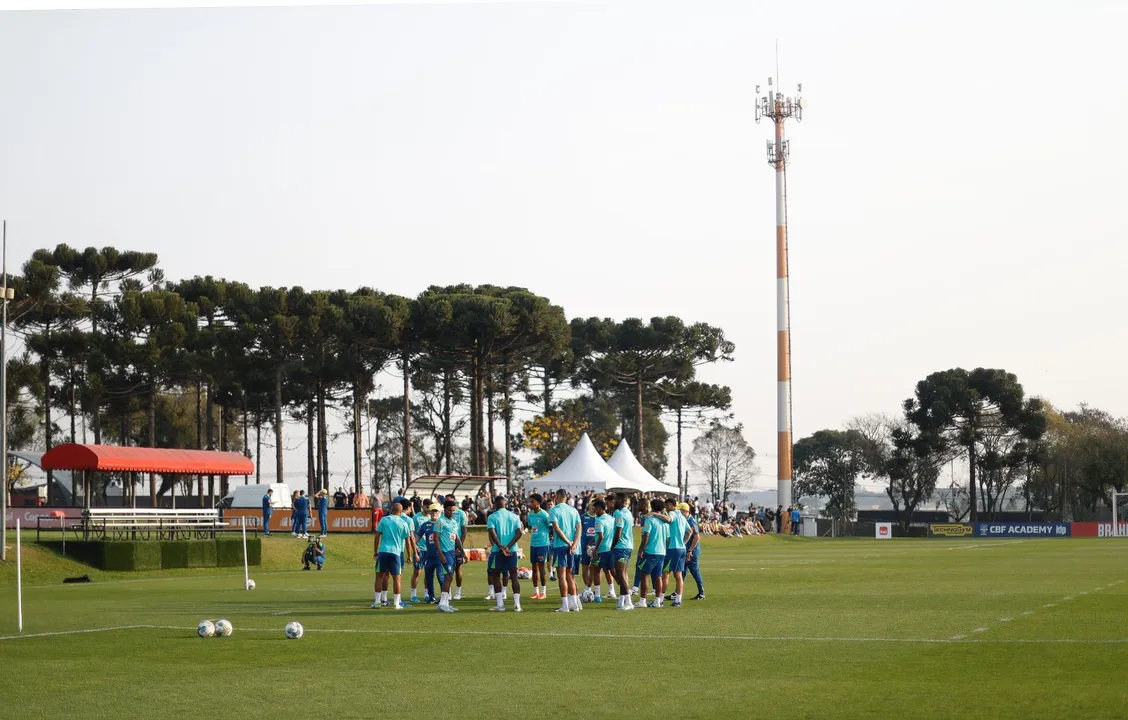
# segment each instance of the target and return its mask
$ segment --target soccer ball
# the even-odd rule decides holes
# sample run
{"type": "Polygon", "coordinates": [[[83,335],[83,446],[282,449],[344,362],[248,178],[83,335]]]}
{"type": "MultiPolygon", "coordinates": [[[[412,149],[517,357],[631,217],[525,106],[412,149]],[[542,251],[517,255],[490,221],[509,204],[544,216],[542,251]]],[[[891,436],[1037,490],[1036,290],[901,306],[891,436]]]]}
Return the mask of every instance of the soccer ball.
{"type": "Polygon", "coordinates": [[[304,634],[304,628],[299,622],[290,622],[285,627],[285,634],[288,639],[300,639],[304,634]]]}
{"type": "Polygon", "coordinates": [[[255,589],[256,585],[254,579],[248,579],[245,584],[246,590],[250,591],[255,589]]]}
{"type": "Polygon", "coordinates": [[[523,580],[532,578],[532,570],[528,568],[522,568],[524,567],[518,569],[517,573],[517,577],[523,580]]]}
{"type": "Polygon", "coordinates": [[[197,627],[197,632],[200,637],[205,638],[216,636],[216,626],[211,621],[205,620],[199,623],[197,627]]]}
{"type": "Polygon", "coordinates": [[[218,637],[229,637],[233,632],[233,626],[227,619],[220,619],[215,624],[215,635],[218,637]]]}

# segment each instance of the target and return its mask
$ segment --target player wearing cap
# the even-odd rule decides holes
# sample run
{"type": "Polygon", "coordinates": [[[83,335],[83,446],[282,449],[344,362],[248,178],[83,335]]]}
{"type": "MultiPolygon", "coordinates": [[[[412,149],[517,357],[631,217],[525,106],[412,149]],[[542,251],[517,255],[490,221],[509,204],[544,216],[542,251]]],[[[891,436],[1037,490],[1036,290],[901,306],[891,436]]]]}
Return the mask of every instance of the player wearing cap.
{"type": "Polygon", "coordinates": [[[692,576],[698,588],[698,593],[692,600],[705,600],[705,594],[704,587],[699,568],[699,561],[701,549],[699,527],[696,519],[690,513],[690,506],[686,503],[680,503],[677,508],[686,518],[690,528],[690,537],[687,543],[687,558],[686,567],[692,576]]]}
{"type": "Polygon", "coordinates": [[[649,607],[662,607],[661,580],[669,536],[670,525],[654,515],[664,510],[664,502],[656,499],[651,502],[652,514],[648,516],[644,525],[640,546],[640,554],[643,559],[640,567],[642,574],[640,589],[640,599],[645,607],[648,591],[647,581],[652,579],[657,597],[649,607]]]}
{"type": "Polygon", "coordinates": [[[460,535],[460,528],[456,515],[457,504],[452,498],[444,502],[443,514],[435,523],[435,529],[430,541],[438,549],[439,569],[439,578],[441,593],[438,607],[440,611],[449,613],[457,611],[450,605],[451,599],[450,591],[457,559],[464,556],[464,548],[460,535]]]}
{"type": "Polygon", "coordinates": [[[579,560],[578,555],[580,539],[580,514],[565,502],[567,494],[565,490],[561,489],[556,492],[556,502],[552,511],[552,527],[554,535],[553,546],[553,559],[557,573],[562,601],[562,606],[555,612],[566,612],[582,610],[574,575],[579,560]]]}
{"type": "Polygon", "coordinates": [[[488,567],[488,572],[498,604],[489,611],[504,612],[505,595],[502,590],[502,577],[507,576],[512,584],[514,605],[514,612],[521,612],[519,580],[517,574],[517,544],[523,533],[520,518],[506,508],[506,498],[500,495],[494,499],[494,512],[490,514],[487,524],[488,535],[492,544],[488,567]]]}
{"type": "Polygon", "coordinates": [[[414,538],[402,516],[402,506],[397,502],[393,502],[391,509],[392,515],[382,518],[374,534],[374,558],[378,575],[375,588],[376,596],[372,608],[377,609],[387,601],[387,589],[391,578],[394,590],[394,602],[391,606],[397,609],[403,609],[401,598],[401,573],[405,547],[414,555],[414,538]]]}
{"type": "Polygon", "coordinates": [[[682,594],[684,590],[684,576],[686,552],[686,543],[691,534],[688,523],[684,515],[678,511],[676,502],[672,498],[665,501],[666,514],[669,518],[669,537],[665,560],[661,591],[657,594],[664,594],[668,588],[668,576],[672,574],[675,581],[675,591],[672,598],[674,607],[680,607],[682,603],[682,594]]]}
{"type": "Polygon", "coordinates": [[[618,493],[615,500],[614,527],[614,536],[612,542],[612,556],[614,571],[619,587],[619,597],[617,609],[626,610],[634,610],[631,593],[627,585],[627,565],[632,555],[634,546],[633,535],[633,515],[627,506],[629,501],[624,493],[618,493]]]}
{"type": "MultiPolygon", "coordinates": [[[[614,560],[612,550],[612,545],[614,538],[614,520],[606,511],[606,501],[602,498],[598,498],[591,505],[596,517],[596,529],[595,546],[596,560],[593,564],[593,573],[595,577],[594,601],[598,603],[603,602],[600,595],[601,591],[600,573],[601,569],[614,568],[614,560]]],[[[613,593],[613,585],[610,589],[613,593]]]]}
{"type": "Polygon", "coordinates": [[[580,597],[583,602],[594,602],[595,596],[592,590],[592,584],[599,586],[598,564],[594,555],[595,551],[596,529],[597,516],[593,512],[592,503],[588,502],[586,510],[581,516],[581,531],[582,535],[580,551],[581,555],[581,572],[584,585],[584,590],[580,597]]]}
{"type": "Polygon", "coordinates": [[[542,496],[538,493],[533,493],[529,498],[530,509],[527,516],[527,523],[531,532],[530,543],[530,559],[532,567],[532,579],[534,590],[530,597],[535,600],[546,598],[547,583],[546,578],[546,565],[551,549],[551,519],[548,513],[542,508],[542,496]]]}

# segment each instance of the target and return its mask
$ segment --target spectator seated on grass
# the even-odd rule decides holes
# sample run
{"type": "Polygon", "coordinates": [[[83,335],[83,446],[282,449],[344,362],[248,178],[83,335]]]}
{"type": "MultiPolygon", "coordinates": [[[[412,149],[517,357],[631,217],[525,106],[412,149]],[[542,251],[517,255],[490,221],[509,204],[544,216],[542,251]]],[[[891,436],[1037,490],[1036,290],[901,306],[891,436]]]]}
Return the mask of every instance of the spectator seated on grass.
{"type": "Polygon", "coordinates": [[[322,570],[325,560],[325,549],[322,539],[319,538],[310,542],[303,553],[302,560],[304,566],[303,570],[307,571],[311,570],[311,563],[316,565],[318,571],[322,570]]]}

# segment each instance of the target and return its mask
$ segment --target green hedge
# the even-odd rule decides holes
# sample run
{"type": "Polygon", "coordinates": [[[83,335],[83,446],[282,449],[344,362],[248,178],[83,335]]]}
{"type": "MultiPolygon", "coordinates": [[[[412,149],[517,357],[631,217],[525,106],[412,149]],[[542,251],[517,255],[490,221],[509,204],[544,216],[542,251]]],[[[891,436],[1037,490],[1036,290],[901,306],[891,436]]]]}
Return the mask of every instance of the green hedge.
{"type": "MultiPolygon", "coordinates": [[[[214,540],[176,541],[68,541],[65,547],[66,555],[96,568],[108,571],[125,571],[182,568],[236,567],[243,565],[242,540],[225,538],[214,540]]],[[[247,555],[248,565],[261,565],[261,538],[247,538],[247,555]]],[[[64,544],[52,541],[41,543],[61,552],[64,544]]]]}

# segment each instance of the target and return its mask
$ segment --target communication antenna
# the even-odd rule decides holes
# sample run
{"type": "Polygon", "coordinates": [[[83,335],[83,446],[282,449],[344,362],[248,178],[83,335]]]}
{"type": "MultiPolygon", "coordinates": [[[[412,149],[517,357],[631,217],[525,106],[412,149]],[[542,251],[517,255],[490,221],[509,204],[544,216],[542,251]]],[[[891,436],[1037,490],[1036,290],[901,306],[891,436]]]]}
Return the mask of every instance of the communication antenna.
{"type": "Polygon", "coordinates": [[[755,119],[758,124],[765,117],[774,123],[774,139],[767,141],[767,161],[775,170],[777,310],[777,424],[778,436],[777,469],[777,504],[787,508],[792,503],[792,450],[790,324],[786,197],[786,167],[789,160],[789,145],[784,134],[785,121],[793,118],[800,123],[807,100],[800,97],[803,85],[798,84],[795,96],[786,95],[778,90],[778,44],[777,40],[777,82],[773,87],[773,78],[767,78],[767,96],[760,96],[760,86],[755,86],[756,94],[755,119]]]}

